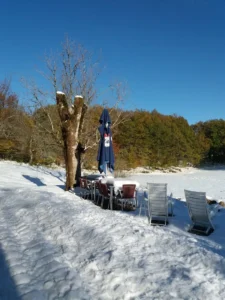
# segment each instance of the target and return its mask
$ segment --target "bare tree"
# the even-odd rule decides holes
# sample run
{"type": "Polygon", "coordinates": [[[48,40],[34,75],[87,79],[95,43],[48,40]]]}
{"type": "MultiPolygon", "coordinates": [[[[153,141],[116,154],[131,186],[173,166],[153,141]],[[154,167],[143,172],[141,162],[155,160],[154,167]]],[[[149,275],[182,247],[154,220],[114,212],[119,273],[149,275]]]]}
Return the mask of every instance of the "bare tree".
{"type": "Polygon", "coordinates": [[[65,161],[66,171],[66,190],[73,188],[75,181],[75,174],[78,163],[77,158],[82,152],[78,146],[83,126],[85,116],[88,106],[93,100],[96,95],[95,82],[99,74],[98,62],[94,62],[91,54],[83,47],[66,38],[65,42],[63,43],[61,52],[56,56],[52,54],[45,56],[45,63],[47,68],[47,72],[40,72],[50,84],[50,90],[46,91],[38,86],[33,82],[23,81],[31,93],[30,109],[34,111],[39,110],[45,115],[45,119],[48,120],[49,126],[43,125],[36,117],[35,122],[36,127],[52,137],[58,145],[62,146],[65,161]],[[55,103],[58,108],[60,126],[55,126],[55,121],[47,108],[49,103],[55,103]],[[78,94],[83,96],[81,96],[73,97],[78,94]],[[74,156],[77,151],[79,155],[74,156]],[[64,92],[59,93],[60,89],[64,92]]]}
{"type": "Polygon", "coordinates": [[[74,100],[74,104],[72,106],[68,106],[65,94],[60,92],[56,92],[56,98],[61,124],[62,135],[64,144],[64,156],[66,167],[66,190],[73,188],[75,179],[75,175],[78,163],[77,159],[75,157],[75,152],[77,148],[79,141],[79,134],[80,134],[83,121],[83,117],[87,109],[87,105],[85,104],[82,96],[76,96],[74,100]]]}
{"type": "MultiPolygon", "coordinates": [[[[66,190],[71,189],[78,180],[80,173],[81,158],[85,150],[96,145],[96,139],[92,140],[95,135],[96,127],[90,127],[87,112],[89,106],[93,101],[97,94],[95,87],[95,83],[99,75],[100,71],[98,60],[93,62],[93,57],[86,49],[67,38],[64,43],[61,52],[58,57],[52,55],[45,55],[45,61],[47,68],[47,73],[40,72],[50,83],[51,87],[51,91],[45,92],[34,84],[27,84],[32,94],[33,106],[41,108],[49,122],[49,126],[41,129],[48,131],[58,144],[62,146],[63,150],[66,168],[66,190]],[[54,125],[54,121],[46,108],[46,99],[51,99],[57,104],[60,120],[60,132],[54,125]],[[77,175],[75,181],[75,173],[77,175]]],[[[122,101],[121,93],[116,102],[116,108],[122,101]]],[[[116,123],[118,127],[119,115],[116,123]]]]}
{"type": "Polygon", "coordinates": [[[12,93],[10,88],[11,82],[9,79],[5,79],[1,84],[0,82],[0,122],[0,135],[3,137],[7,138],[11,136],[12,134],[12,121],[16,116],[18,104],[18,100],[17,95],[12,93]]]}

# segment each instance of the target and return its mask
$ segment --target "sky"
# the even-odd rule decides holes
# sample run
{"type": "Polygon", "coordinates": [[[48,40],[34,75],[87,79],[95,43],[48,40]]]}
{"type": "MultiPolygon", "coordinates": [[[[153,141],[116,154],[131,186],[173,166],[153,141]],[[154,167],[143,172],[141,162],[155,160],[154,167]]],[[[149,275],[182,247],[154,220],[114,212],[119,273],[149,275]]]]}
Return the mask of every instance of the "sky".
{"type": "Polygon", "coordinates": [[[27,0],[2,0],[0,12],[0,82],[6,77],[11,77],[13,91],[23,98],[25,94],[20,81],[21,77],[43,80],[38,77],[36,70],[43,68],[43,58],[45,53],[51,51],[55,52],[59,50],[66,35],[97,55],[100,53],[103,70],[97,82],[98,90],[103,91],[112,83],[118,81],[126,82],[128,92],[124,109],[143,109],[151,111],[155,109],[163,114],[176,114],[184,117],[190,124],[211,119],[225,118],[225,0],[97,0],[66,0],[62,1],[56,0],[35,1],[27,0]]]}

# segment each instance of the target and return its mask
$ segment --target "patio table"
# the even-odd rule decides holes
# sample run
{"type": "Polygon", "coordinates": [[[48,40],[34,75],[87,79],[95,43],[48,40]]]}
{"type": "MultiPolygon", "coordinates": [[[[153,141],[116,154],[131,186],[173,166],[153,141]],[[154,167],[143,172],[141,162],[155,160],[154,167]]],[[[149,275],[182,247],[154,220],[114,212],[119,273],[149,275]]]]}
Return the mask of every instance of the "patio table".
{"type": "MultiPolygon", "coordinates": [[[[136,189],[137,195],[138,196],[138,191],[140,187],[140,186],[139,182],[132,180],[123,179],[119,179],[111,177],[104,177],[100,174],[91,174],[89,175],[83,176],[83,178],[86,178],[91,185],[91,199],[95,201],[96,199],[96,181],[100,180],[103,182],[101,183],[106,183],[109,188],[110,192],[109,205],[110,203],[110,209],[113,210],[113,197],[118,194],[124,184],[134,184],[136,185],[136,189]]],[[[138,197],[137,198],[138,201],[138,197]]]]}
{"type": "Polygon", "coordinates": [[[101,174],[91,174],[87,175],[81,177],[83,178],[85,178],[89,181],[91,181],[100,180],[102,178],[103,178],[101,174]]]}

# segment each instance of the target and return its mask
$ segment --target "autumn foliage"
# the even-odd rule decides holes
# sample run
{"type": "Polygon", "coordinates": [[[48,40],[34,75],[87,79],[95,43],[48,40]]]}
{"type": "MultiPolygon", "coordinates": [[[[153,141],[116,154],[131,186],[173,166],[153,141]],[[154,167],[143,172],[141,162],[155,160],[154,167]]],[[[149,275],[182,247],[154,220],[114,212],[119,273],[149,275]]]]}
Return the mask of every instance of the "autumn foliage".
{"type": "MultiPolygon", "coordinates": [[[[156,167],[160,166],[181,165],[185,165],[189,164],[198,165],[208,162],[213,163],[225,163],[225,120],[210,120],[206,122],[199,122],[191,126],[188,123],[183,117],[174,115],[163,115],[156,111],[134,110],[136,111],[121,111],[121,118],[125,119],[118,126],[112,127],[116,169],[126,169],[141,166],[156,167]]],[[[11,91],[9,82],[5,81],[0,85],[0,158],[11,159],[35,163],[63,163],[63,153],[60,144],[61,137],[59,134],[57,143],[54,136],[50,132],[41,129],[48,128],[47,118],[50,113],[54,124],[55,128],[59,127],[59,117],[57,113],[57,109],[55,105],[36,110],[30,115],[19,104],[18,97],[11,91]]],[[[87,150],[83,156],[83,166],[90,168],[97,166],[96,158],[97,154],[98,140],[97,129],[99,125],[98,121],[103,107],[99,106],[91,106],[87,113],[81,140],[83,145],[87,145],[87,150]]],[[[112,125],[115,121],[116,116],[115,111],[111,113],[112,125]]]]}

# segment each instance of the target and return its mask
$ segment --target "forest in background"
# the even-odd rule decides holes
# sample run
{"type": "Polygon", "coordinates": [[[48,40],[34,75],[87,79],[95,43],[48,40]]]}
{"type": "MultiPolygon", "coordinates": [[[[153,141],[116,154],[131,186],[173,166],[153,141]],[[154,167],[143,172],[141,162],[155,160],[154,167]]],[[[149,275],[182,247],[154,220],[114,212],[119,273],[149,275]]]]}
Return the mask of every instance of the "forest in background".
{"type": "MultiPolygon", "coordinates": [[[[120,113],[123,120],[115,129],[112,128],[115,159],[115,169],[120,170],[138,167],[154,167],[182,166],[191,165],[198,166],[207,163],[225,163],[225,120],[220,119],[203,122],[199,122],[193,125],[189,125],[187,121],[183,117],[175,115],[162,115],[157,110],[149,111],[141,110],[127,111],[121,110],[120,113]]],[[[28,113],[26,109],[19,104],[19,100],[16,94],[11,91],[9,82],[4,81],[0,86],[0,158],[14,160],[21,162],[28,162],[32,164],[42,164],[49,165],[53,163],[63,165],[62,139],[60,135],[60,121],[56,105],[51,105],[40,108],[32,112],[28,113]],[[57,129],[58,134],[53,134],[51,130],[52,125],[57,129]]],[[[84,127],[96,129],[96,135],[87,136],[84,128],[84,132],[82,144],[85,144],[85,140],[91,139],[93,146],[88,148],[85,152],[82,159],[84,168],[97,168],[97,163],[96,159],[97,155],[98,141],[97,129],[99,125],[98,121],[103,108],[102,106],[90,106],[84,123],[84,127]]],[[[118,113],[109,108],[110,113],[112,120],[112,125],[118,113]]]]}

